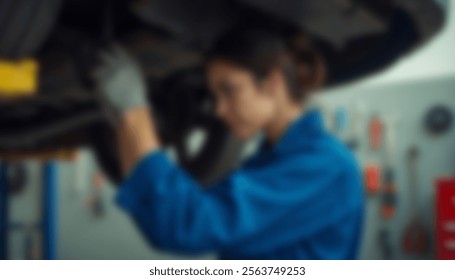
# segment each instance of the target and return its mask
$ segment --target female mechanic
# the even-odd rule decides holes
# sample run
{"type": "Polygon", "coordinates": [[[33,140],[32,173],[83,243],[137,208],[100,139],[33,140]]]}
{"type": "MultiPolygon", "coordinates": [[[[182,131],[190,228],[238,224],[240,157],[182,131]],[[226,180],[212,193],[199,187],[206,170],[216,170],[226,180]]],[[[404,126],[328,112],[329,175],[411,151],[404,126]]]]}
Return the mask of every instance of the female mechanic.
{"type": "Polygon", "coordinates": [[[153,113],[146,100],[146,86],[140,70],[126,52],[117,47],[103,54],[104,63],[95,74],[101,95],[109,101],[119,117],[118,124],[119,148],[126,177],[116,196],[116,202],[132,217],[151,245],[166,251],[189,254],[217,252],[220,259],[355,259],[358,255],[364,210],[364,196],[361,177],[356,161],[344,145],[324,130],[321,114],[311,103],[309,92],[323,83],[322,60],[300,42],[297,49],[277,33],[259,27],[243,28],[231,29],[216,42],[206,57],[206,75],[209,87],[216,100],[216,115],[224,121],[236,137],[246,140],[261,132],[266,135],[258,151],[238,168],[208,188],[202,188],[191,176],[170,160],[161,148],[154,121],[153,113]]]}

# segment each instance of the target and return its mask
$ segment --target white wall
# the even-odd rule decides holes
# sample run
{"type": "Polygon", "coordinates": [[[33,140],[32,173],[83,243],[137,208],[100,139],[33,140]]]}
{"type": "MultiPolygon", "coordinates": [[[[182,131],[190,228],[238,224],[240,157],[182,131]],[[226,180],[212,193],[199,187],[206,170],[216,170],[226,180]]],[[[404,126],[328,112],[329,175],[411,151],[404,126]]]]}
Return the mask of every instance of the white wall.
{"type": "Polygon", "coordinates": [[[398,82],[410,81],[445,76],[455,76],[455,17],[455,0],[448,0],[446,1],[438,1],[448,8],[447,12],[448,16],[446,25],[442,31],[437,35],[426,45],[405,57],[404,57],[396,64],[382,72],[365,79],[359,83],[367,85],[377,85],[398,82]]]}

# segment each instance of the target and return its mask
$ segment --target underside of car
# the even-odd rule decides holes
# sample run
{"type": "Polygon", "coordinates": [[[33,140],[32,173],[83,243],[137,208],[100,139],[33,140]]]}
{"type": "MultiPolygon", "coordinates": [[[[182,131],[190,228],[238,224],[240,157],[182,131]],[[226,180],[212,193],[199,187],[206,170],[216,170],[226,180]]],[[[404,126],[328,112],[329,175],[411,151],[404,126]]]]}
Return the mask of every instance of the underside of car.
{"type": "Polygon", "coordinates": [[[70,149],[85,146],[93,148],[100,164],[114,182],[122,179],[117,151],[114,124],[106,110],[107,104],[98,98],[90,73],[97,64],[98,52],[114,41],[123,46],[136,58],[146,75],[149,86],[149,98],[154,109],[162,142],[174,148],[179,162],[190,173],[202,182],[210,182],[222,156],[228,154],[231,162],[235,162],[242,144],[234,139],[220,121],[212,116],[213,102],[206,86],[203,66],[204,54],[219,35],[239,22],[255,22],[269,26],[289,36],[303,31],[322,55],[328,70],[326,87],[347,83],[384,69],[427,42],[442,29],[445,19],[444,9],[438,1],[428,0],[194,0],[91,1],[87,0],[0,0],[0,60],[19,61],[24,58],[33,58],[39,63],[39,85],[35,93],[25,97],[0,99],[0,159],[16,153],[32,153],[70,149]],[[204,140],[196,150],[189,141],[199,133],[204,140]]]}

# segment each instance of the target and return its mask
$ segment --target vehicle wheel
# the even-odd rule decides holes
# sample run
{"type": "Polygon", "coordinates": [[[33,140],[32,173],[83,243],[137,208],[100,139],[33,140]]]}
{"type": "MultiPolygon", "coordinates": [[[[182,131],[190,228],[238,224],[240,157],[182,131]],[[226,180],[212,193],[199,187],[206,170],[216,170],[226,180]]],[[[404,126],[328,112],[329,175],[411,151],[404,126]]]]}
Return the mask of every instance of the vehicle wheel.
{"type": "Polygon", "coordinates": [[[199,181],[208,184],[214,181],[229,170],[238,162],[244,144],[232,136],[222,121],[215,117],[214,111],[215,107],[214,100],[208,90],[203,69],[197,68],[189,68],[175,73],[160,82],[159,85],[151,86],[151,98],[158,121],[162,141],[175,151],[177,161],[199,181]]]}
{"type": "Polygon", "coordinates": [[[59,13],[61,5],[61,0],[42,0],[38,1],[32,0],[0,0],[0,57],[11,58],[19,58],[32,55],[42,44],[47,37],[59,13]]]}

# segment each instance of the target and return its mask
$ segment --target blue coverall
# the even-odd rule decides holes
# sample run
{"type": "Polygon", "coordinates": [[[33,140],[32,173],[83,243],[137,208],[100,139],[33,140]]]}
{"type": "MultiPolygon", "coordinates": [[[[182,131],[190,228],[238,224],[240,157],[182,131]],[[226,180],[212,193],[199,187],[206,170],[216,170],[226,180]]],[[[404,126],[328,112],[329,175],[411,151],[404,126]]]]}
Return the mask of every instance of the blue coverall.
{"type": "Polygon", "coordinates": [[[257,153],[249,159],[238,169],[210,188],[204,189],[183,170],[171,161],[162,150],[153,151],[141,160],[121,186],[116,197],[116,202],[131,215],[151,245],[163,250],[179,253],[194,253],[219,252],[219,259],[355,259],[358,255],[364,211],[364,194],[361,177],[357,164],[349,150],[340,142],[324,130],[321,113],[313,108],[295,120],[272,148],[263,143],[257,153]]]}

